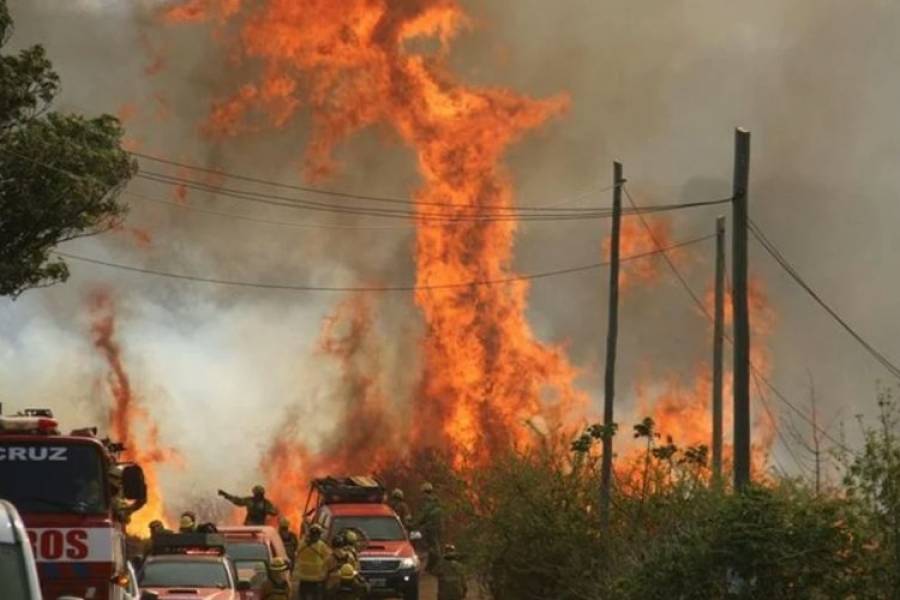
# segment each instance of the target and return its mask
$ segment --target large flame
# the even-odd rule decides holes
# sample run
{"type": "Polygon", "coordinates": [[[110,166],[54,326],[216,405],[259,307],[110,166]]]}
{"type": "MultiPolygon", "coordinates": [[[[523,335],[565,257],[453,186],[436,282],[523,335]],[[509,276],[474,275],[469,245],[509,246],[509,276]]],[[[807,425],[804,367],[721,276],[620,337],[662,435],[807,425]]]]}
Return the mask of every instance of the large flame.
{"type": "MultiPolygon", "coordinates": [[[[671,437],[681,446],[711,446],[712,432],[711,411],[712,389],[712,371],[709,361],[704,360],[698,364],[688,382],[678,375],[669,375],[661,382],[653,382],[652,377],[644,378],[637,388],[640,414],[651,415],[661,433],[671,437]]],[[[768,378],[771,373],[771,360],[768,339],[774,329],[775,317],[761,279],[751,278],[748,291],[753,341],[750,354],[755,373],[752,382],[759,376],[768,378]]],[[[757,402],[754,410],[752,460],[755,473],[763,476],[769,459],[769,454],[776,434],[775,407],[771,406],[771,399],[761,395],[766,390],[760,381],[759,388],[751,387],[757,402]]],[[[723,431],[727,440],[732,429],[733,417],[729,400],[732,396],[732,373],[727,368],[724,373],[723,400],[723,431]]],[[[725,325],[728,332],[732,321],[730,293],[726,292],[725,303],[725,325]]],[[[709,289],[704,298],[706,313],[712,316],[714,307],[714,289],[709,289]]],[[[732,445],[726,442],[723,447],[724,458],[729,461],[732,454],[732,445]]],[[[726,345],[726,356],[729,349],[726,345]]]]}
{"type": "Polygon", "coordinates": [[[109,367],[106,383],[110,398],[109,419],[109,434],[112,440],[120,442],[126,447],[121,459],[138,462],[143,468],[148,488],[148,500],[146,505],[132,516],[128,526],[129,533],[146,536],[148,524],[155,519],[166,521],[166,512],[159,481],[158,466],[162,463],[172,461],[178,457],[174,452],[160,445],[158,426],[133,389],[130,378],[123,362],[121,348],[116,338],[116,314],[113,299],[106,290],[98,289],[92,292],[89,298],[92,340],[95,347],[101,354],[109,367]]]}
{"type": "MultiPolygon", "coordinates": [[[[295,118],[301,106],[311,109],[314,135],[306,153],[305,170],[308,179],[324,178],[336,168],[331,154],[336,145],[367,126],[388,124],[414,152],[423,183],[416,196],[422,222],[439,202],[447,215],[461,216],[513,206],[510,176],[499,163],[505,150],[523,134],[567,108],[566,96],[537,101],[504,89],[466,86],[449,71],[445,58],[453,38],[469,20],[456,0],[344,0],[267,0],[250,4],[234,0],[191,0],[168,7],[163,16],[167,22],[211,22],[218,25],[220,39],[233,41],[230,55],[258,68],[259,76],[239,86],[233,94],[216,102],[202,130],[208,135],[227,136],[283,125],[295,118]],[[408,42],[424,38],[436,39],[438,49],[432,56],[411,51],[408,42]]],[[[507,285],[418,291],[415,297],[425,319],[422,380],[415,395],[412,442],[438,446],[453,453],[458,465],[487,460],[495,450],[531,439],[526,422],[539,416],[552,423],[579,417],[586,398],[573,387],[575,373],[561,349],[538,342],[525,318],[527,284],[513,282],[507,285]]],[[[510,278],[516,224],[509,220],[460,222],[448,227],[419,227],[415,251],[418,285],[425,287],[470,280],[510,278]]]]}

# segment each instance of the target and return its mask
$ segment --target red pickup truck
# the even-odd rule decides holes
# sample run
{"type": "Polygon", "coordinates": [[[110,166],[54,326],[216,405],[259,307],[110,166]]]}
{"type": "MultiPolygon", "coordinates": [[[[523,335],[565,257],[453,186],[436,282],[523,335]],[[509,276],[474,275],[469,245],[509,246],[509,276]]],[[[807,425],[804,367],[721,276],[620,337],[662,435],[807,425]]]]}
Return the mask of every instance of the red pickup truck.
{"type": "Polygon", "coordinates": [[[313,480],[304,512],[304,528],[316,522],[324,528],[326,541],[331,542],[336,535],[344,531],[351,530],[362,533],[363,537],[360,553],[360,573],[371,585],[372,595],[383,596],[398,596],[404,600],[419,600],[420,561],[410,540],[419,539],[418,533],[408,531],[400,518],[385,502],[386,497],[384,486],[373,477],[348,477],[342,478],[329,477],[313,480]]]}

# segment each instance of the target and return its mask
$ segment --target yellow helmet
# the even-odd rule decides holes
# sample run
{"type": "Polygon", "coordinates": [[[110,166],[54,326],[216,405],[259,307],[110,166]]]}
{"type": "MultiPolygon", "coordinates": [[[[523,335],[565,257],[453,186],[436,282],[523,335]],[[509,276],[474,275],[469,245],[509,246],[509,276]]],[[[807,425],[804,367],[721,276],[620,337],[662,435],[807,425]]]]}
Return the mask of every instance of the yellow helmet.
{"type": "Polygon", "coordinates": [[[434,491],[434,487],[430,482],[426,482],[422,484],[421,488],[421,492],[427,494],[431,493],[434,491]]]}
{"type": "Polygon", "coordinates": [[[288,518],[286,517],[281,517],[279,521],[279,523],[280,527],[285,528],[290,528],[290,522],[288,518]]]}
{"type": "Polygon", "coordinates": [[[183,515],[180,519],[179,525],[183,529],[190,529],[194,527],[195,523],[193,518],[189,515],[183,515]]]}
{"type": "Polygon", "coordinates": [[[355,544],[359,541],[359,537],[354,531],[350,530],[344,533],[344,537],[345,541],[349,544],[355,544]]]}
{"type": "Polygon", "coordinates": [[[287,561],[283,558],[279,557],[274,557],[271,561],[269,565],[269,569],[274,572],[280,572],[288,570],[288,565],[287,561]]]}
{"type": "Polygon", "coordinates": [[[341,566],[339,570],[339,574],[340,578],[344,580],[353,579],[357,574],[355,569],[352,564],[346,563],[341,566]]]}
{"type": "Polygon", "coordinates": [[[265,493],[265,488],[261,485],[258,484],[254,486],[253,485],[252,492],[254,495],[260,494],[264,495],[265,493]]]}
{"type": "Polygon", "coordinates": [[[397,488],[399,489],[394,489],[391,494],[391,498],[398,500],[403,500],[404,498],[404,493],[401,489],[397,488]]]}

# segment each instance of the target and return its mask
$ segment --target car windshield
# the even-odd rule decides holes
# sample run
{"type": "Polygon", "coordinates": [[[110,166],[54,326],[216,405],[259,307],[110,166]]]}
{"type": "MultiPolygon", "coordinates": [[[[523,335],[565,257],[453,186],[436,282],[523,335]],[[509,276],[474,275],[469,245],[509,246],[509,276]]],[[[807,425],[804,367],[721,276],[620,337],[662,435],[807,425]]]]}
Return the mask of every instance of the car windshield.
{"type": "Polygon", "coordinates": [[[55,445],[51,443],[10,442],[0,442],[0,496],[12,502],[21,513],[58,513],[101,514],[107,511],[106,479],[100,449],[91,445],[55,445]]]}
{"type": "Polygon", "coordinates": [[[267,563],[264,561],[235,561],[235,568],[239,581],[249,581],[252,589],[260,589],[265,582],[268,576],[267,571],[267,563]]]}
{"type": "Polygon", "coordinates": [[[270,557],[267,545],[260,542],[240,542],[226,541],[226,552],[233,561],[256,560],[268,561],[270,557]]]}
{"type": "Polygon", "coordinates": [[[0,544],[0,598],[7,600],[28,600],[33,597],[29,592],[29,587],[24,560],[21,549],[17,545],[0,544]]]}
{"type": "Polygon", "coordinates": [[[335,533],[347,529],[354,529],[361,530],[370,541],[398,541],[406,539],[406,534],[403,528],[395,517],[335,517],[332,529],[335,533]]]}
{"type": "Polygon", "coordinates": [[[230,587],[228,572],[224,564],[220,562],[183,560],[184,561],[169,560],[147,563],[141,573],[139,582],[142,587],[181,587],[196,588],[201,587],[226,589],[230,587]]]}

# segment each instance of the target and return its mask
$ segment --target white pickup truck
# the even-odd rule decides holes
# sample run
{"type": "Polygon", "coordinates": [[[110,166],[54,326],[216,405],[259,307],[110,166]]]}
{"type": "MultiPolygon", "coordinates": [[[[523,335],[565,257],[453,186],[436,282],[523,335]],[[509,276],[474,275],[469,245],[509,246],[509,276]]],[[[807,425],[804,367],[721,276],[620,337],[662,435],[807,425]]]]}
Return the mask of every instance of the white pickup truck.
{"type": "Polygon", "coordinates": [[[0,499],[0,598],[7,600],[41,600],[41,594],[32,550],[22,521],[14,506],[10,503],[0,499]]]}

